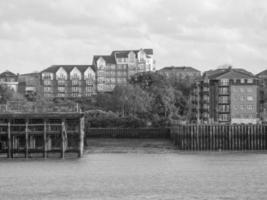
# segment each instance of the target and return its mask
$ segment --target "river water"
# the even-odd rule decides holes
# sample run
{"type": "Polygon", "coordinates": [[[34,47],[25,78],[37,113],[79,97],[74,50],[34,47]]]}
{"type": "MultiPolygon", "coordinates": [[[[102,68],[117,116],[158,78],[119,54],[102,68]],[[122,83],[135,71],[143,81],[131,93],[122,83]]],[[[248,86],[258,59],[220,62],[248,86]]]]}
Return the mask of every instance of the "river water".
{"type": "Polygon", "coordinates": [[[63,160],[53,159],[49,159],[44,161],[40,159],[27,161],[23,160],[4,161],[0,161],[0,199],[22,200],[37,199],[55,199],[59,200],[74,199],[87,199],[91,200],[98,199],[142,200],[151,199],[162,199],[166,200],[179,199],[210,200],[219,199],[223,200],[250,199],[256,200],[267,199],[267,154],[261,153],[238,153],[220,152],[188,153],[175,151],[166,144],[162,144],[162,150],[160,150],[160,144],[154,141],[146,144],[137,141],[135,147],[130,146],[128,150],[120,152],[120,147],[130,143],[119,142],[114,148],[107,147],[105,150],[99,144],[94,147],[89,148],[82,159],[67,159],[63,160]],[[106,150],[119,148],[114,153],[106,150]]]}

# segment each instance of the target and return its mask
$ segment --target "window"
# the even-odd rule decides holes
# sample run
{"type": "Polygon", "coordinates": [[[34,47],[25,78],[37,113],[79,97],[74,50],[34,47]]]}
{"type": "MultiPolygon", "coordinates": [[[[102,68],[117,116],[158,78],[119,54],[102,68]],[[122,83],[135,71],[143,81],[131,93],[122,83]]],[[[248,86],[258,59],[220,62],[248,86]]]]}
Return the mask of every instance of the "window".
{"type": "Polygon", "coordinates": [[[219,120],[222,121],[229,121],[229,114],[220,114],[219,116],[219,120]]]}
{"type": "Polygon", "coordinates": [[[58,85],[63,86],[67,83],[66,82],[65,80],[58,80],[58,85]]]}
{"type": "Polygon", "coordinates": [[[93,80],[86,80],[86,85],[91,85],[95,82],[93,80]]]}
{"type": "MultiPolygon", "coordinates": [[[[227,88],[220,88],[219,93],[223,95],[225,95],[229,94],[229,89],[227,88]]],[[[205,92],[205,87],[204,90],[205,92]]]]}
{"type": "Polygon", "coordinates": [[[44,92],[51,92],[52,91],[51,87],[44,87],[44,92]]]}
{"type": "Polygon", "coordinates": [[[58,87],[58,91],[61,92],[65,92],[66,91],[65,87],[58,87]]]}
{"type": "Polygon", "coordinates": [[[241,79],[240,81],[242,84],[245,83],[245,79],[241,79]]]}
{"type": "Polygon", "coordinates": [[[249,79],[248,78],[247,83],[251,83],[249,84],[253,83],[253,79],[249,79]]]}
{"type": "Polygon", "coordinates": [[[79,93],[81,89],[79,88],[81,87],[72,87],[72,92],[78,92],[79,93]]]}
{"type": "Polygon", "coordinates": [[[65,93],[58,93],[57,96],[60,97],[65,97],[65,93]]]}
{"type": "Polygon", "coordinates": [[[64,74],[62,72],[60,75],[59,73],[58,79],[65,80],[66,78],[64,74]]]}
{"type": "Polygon", "coordinates": [[[228,86],[229,84],[229,79],[221,79],[220,84],[223,86],[228,86]]]}
{"type": "Polygon", "coordinates": [[[247,96],[247,101],[253,101],[254,100],[253,96],[247,96]]]}
{"type": "Polygon", "coordinates": [[[219,103],[227,104],[230,103],[229,98],[228,96],[223,96],[219,98],[219,103]]]}
{"type": "Polygon", "coordinates": [[[78,80],[72,80],[72,85],[80,85],[80,81],[78,80]]]}
{"type": "Polygon", "coordinates": [[[49,86],[53,84],[52,83],[51,80],[44,80],[44,84],[45,86],[49,86]]]}
{"type": "Polygon", "coordinates": [[[253,109],[252,105],[248,105],[247,108],[248,110],[252,110],[253,109]]]}

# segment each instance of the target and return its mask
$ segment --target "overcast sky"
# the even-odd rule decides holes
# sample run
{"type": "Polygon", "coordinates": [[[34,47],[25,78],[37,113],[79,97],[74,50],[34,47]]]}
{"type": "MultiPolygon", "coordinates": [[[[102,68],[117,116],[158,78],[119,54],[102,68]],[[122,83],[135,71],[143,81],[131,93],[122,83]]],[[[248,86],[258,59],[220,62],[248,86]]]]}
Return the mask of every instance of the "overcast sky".
{"type": "Polygon", "coordinates": [[[171,65],[180,66],[192,66],[202,71],[226,64],[230,64],[236,67],[241,67],[256,73],[267,68],[267,0],[78,0],[0,0],[0,71],[9,70],[19,73],[26,73],[41,70],[53,64],[91,64],[93,54],[109,54],[112,50],[149,48],[153,48],[158,69],[162,67],[171,65]]]}

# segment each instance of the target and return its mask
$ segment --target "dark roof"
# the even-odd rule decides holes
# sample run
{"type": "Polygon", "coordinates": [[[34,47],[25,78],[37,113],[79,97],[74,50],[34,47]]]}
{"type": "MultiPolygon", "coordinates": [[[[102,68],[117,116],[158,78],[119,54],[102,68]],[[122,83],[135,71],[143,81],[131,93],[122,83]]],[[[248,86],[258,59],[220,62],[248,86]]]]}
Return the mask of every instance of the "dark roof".
{"type": "Polygon", "coordinates": [[[20,74],[19,75],[20,77],[24,77],[27,76],[28,78],[28,76],[32,77],[36,77],[41,75],[40,74],[39,72],[32,72],[34,73],[20,74]]]}
{"type": "Polygon", "coordinates": [[[200,72],[200,71],[192,67],[188,66],[167,66],[169,67],[165,67],[159,70],[160,71],[172,70],[183,71],[191,71],[200,72]]]}
{"type": "MultiPolygon", "coordinates": [[[[138,50],[118,50],[112,51],[111,55],[95,55],[93,58],[93,60],[92,64],[95,65],[96,65],[97,60],[101,57],[107,62],[105,63],[112,64],[116,64],[116,58],[124,58],[129,56],[127,55],[131,52],[134,52],[137,57],[137,53],[142,49],[138,50]]],[[[151,55],[153,55],[153,49],[143,49],[143,50],[147,55],[148,58],[151,55]]]]}
{"type": "Polygon", "coordinates": [[[97,60],[101,57],[107,62],[105,63],[112,64],[116,64],[115,57],[110,55],[95,55],[93,58],[93,65],[96,65],[97,60]]]}
{"type": "Polygon", "coordinates": [[[7,71],[4,72],[0,74],[0,77],[12,77],[17,76],[17,75],[7,70],[7,71]]]}
{"type": "Polygon", "coordinates": [[[240,68],[225,68],[221,69],[211,70],[204,73],[204,78],[205,76],[208,77],[210,79],[221,79],[225,78],[230,79],[252,78],[256,78],[255,77],[252,73],[240,68]]]}
{"type": "Polygon", "coordinates": [[[41,72],[41,73],[46,72],[56,73],[59,68],[61,67],[69,73],[76,67],[82,72],[86,71],[87,68],[90,67],[95,71],[95,67],[92,65],[53,65],[49,67],[41,72]]]}
{"type": "Polygon", "coordinates": [[[137,53],[141,50],[143,50],[146,54],[151,55],[153,55],[153,49],[140,49],[138,50],[118,50],[112,51],[111,55],[120,58],[128,57],[128,55],[130,52],[134,52],[137,56],[137,53]]]}
{"type": "Polygon", "coordinates": [[[265,70],[261,72],[256,75],[257,77],[262,76],[267,76],[267,70],[265,70]]]}

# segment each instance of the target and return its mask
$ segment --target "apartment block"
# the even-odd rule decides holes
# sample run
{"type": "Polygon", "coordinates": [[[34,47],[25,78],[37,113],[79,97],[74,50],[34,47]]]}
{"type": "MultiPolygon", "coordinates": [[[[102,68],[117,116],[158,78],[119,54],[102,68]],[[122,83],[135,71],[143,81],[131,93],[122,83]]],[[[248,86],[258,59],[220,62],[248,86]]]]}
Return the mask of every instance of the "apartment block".
{"type": "Polygon", "coordinates": [[[260,121],[261,103],[261,96],[260,92],[261,86],[260,82],[257,77],[253,75],[253,74],[242,69],[234,69],[230,67],[223,69],[219,69],[212,71],[205,72],[201,80],[197,81],[193,90],[191,100],[192,112],[191,121],[199,123],[256,123],[260,121]]]}
{"type": "Polygon", "coordinates": [[[262,105],[261,103],[262,107],[262,111],[263,109],[262,115],[263,121],[267,122],[267,101],[266,103],[267,97],[267,70],[265,70],[256,75],[259,79],[263,87],[262,88],[262,105]]]}
{"type": "Polygon", "coordinates": [[[54,65],[46,69],[41,72],[41,84],[43,89],[43,93],[45,97],[54,98],[58,97],[59,98],[72,98],[89,97],[96,94],[96,75],[94,66],[90,65],[54,65]]]}
{"type": "Polygon", "coordinates": [[[139,50],[130,50],[114,51],[109,55],[97,55],[93,57],[93,64],[96,68],[96,76],[97,92],[108,92],[112,91],[118,85],[123,85],[127,84],[127,80],[133,75],[137,73],[143,72],[150,71],[154,70],[155,66],[155,61],[153,57],[153,49],[141,49],[139,50]]]}

